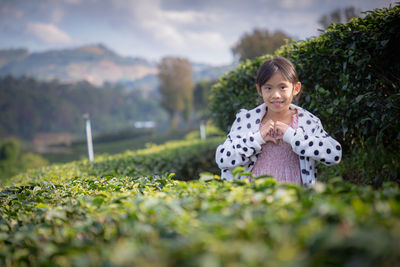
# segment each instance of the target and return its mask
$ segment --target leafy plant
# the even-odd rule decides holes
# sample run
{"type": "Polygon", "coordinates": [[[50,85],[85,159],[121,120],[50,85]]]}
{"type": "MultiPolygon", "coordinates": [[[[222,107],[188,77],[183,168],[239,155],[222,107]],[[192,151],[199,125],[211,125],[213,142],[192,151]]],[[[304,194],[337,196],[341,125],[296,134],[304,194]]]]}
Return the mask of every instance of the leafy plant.
{"type": "Polygon", "coordinates": [[[163,175],[171,172],[175,173],[175,179],[198,179],[200,172],[208,171],[216,173],[220,172],[215,161],[215,151],[218,144],[222,142],[224,138],[218,137],[203,140],[169,141],[162,145],[150,145],[148,148],[134,151],[127,151],[123,153],[115,155],[109,155],[105,154],[97,156],[93,164],[86,160],[76,161],[65,164],[55,164],[41,168],[31,170],[25,173],[16,176],[3,183],[7,185],[22,183],[28,180],[31,181],[51,181],[55,179],[60,182],[74,177],[87,176],[134,176],[163,175]]]}
{"type": "MultiPolygon", "coordinates": [[[[305,188],[291,184],[280,184],[269,178],[257,178],[252,182],[246,179],[231,182],[223,181],[216,175],[202,174],[203,181],[180,181],[172,179],[173,174],[166,176],[80,176],[67,178],[68,174],[62,177],[46,176],[46,180],[26,179],[25,184],[3,188],[0,192],[0,266],[29,265],[78,266],[109,265],[159,266],[218,265],[252,266],[271,265],[321,266],[325,265],[396,266],[400,264],[399,244],[400,208],[400,187],[392,183],[385,183],[382,189],[374,190],[368,186],[355,186],[333,178],[327,183],[318,182],[314,188],[305,188]]],[[[236,174],[243,174],[239,168],[236,174]]]]}

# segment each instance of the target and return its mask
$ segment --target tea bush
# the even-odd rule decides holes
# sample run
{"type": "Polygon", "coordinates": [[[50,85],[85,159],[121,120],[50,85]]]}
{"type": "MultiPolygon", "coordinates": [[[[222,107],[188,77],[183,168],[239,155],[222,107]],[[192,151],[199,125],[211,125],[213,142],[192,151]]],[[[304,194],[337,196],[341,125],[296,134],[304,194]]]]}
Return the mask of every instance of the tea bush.
{"type": "Polygon", "coordinates": [[[241,180],[233,182],[222,181],[216,176],[204,174],[201,181],[184,181],[172,180],[170,176],[131,177],[122,175],[114,176],[84,176],[74,177],[67,173],[61,182],[59,177],[46,177],[46,181],[27,179],[24,185],[7,187],[0,191],[0,266],[326,266],[398,266],[400,261],[400,189],[396,184],[386,183],[381,190],[374,190],[368,186],[357,186],[342,182],[336,178],[325,184],[318,182],[314,188],[303,188],[296,185],[278,184],[272,179],[260,178],[252,182],[241,180]]]}
{"type": "MultiPolygon", "coordinates": [[[[304,41],[294,42],[280,48],[275,54],[286,57],[293,62],[303,85],[303,92],[298,104],[302,106],[319,116],[325,127],[344,144],[348,146],[369,140],[375,144],[382,143],[386,146],[400,143],[400,121],[398,120],[400,105],[400,54],[397,49],[400,45],[400,2],[395,7],[386,9],[377,9],[369,12],[365,18],[354,18],[346,24],[333,24],[320,36],[304,41]]],[[[252,108],[258,104],[255,82],[258,68],[266,60],[272,58],[272,55],[266,55],[252,61],[248,60],[232,71],[221,77],[218,83],[212,88],[211,103],[210,107],[213,118],[222,129],[227,130],[234,120],[236,114],[241,107],[252,108]]]]}
{"type": "Polygon", "coordinates": [[[323,34],[318,38],[297,43],[282,48],[276,53],[290,58],[299,69],[299,74],[304,84],[304,95],[300,103],[320,116],[326,127],[347,147],[357,144],[370,146],[383,145],[386,149],[400,148],[400,121],[396,119],[400,114],[400,54],[397,49],[400,45],[400,2],[393,9],[374,10],[363,19],[359,18],[353,19],[348,24],[334,24],[323,34]]]}
{"type": "Polygon", "coordinates": [[[75,177],[88,176],[136,176],[163,175],[169,173],[175,173],[175,179],[187,180],[188,179],[198,179],[199,173],[207,171],[208,172],[218,173],[219,169],[215,161],[215,152],[216,148],[224,139],[220,137],[216,137],[204,140],[169,141],[162,145],[149,145],[149,148],[133,151],[127,151],[123,153],[115,155],[109,155],[105,154],[96,157],[94,163],[91,163],[87,160],[76,161],[64,164],[55,164],[41,168],[31,170],[25,173],[16,176],[4,183],[6,185],[14,185],[28,181],[41,181],[56,180],[61,181],[75,177]]]}

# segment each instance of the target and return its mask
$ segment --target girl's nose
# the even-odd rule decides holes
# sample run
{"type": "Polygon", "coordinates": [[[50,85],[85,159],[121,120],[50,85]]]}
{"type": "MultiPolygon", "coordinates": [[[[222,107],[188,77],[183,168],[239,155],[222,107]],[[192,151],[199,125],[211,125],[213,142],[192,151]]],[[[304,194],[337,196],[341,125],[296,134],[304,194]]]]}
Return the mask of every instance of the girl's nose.
{"type": "Polygon", "coordinates": [[[278,90],[272,90],[272,95],[270,96],[275,97],[280,97],[280,91],[278,90]]]}

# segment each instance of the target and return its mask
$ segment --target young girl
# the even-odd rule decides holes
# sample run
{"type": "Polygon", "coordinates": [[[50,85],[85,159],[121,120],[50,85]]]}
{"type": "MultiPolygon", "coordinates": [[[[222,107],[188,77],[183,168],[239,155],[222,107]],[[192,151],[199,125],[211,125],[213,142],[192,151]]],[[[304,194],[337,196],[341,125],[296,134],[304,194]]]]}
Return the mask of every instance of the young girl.
{"type": "Polygon", "coordinates": [[[297,73],[292,63],[283,57],[275,57],[274,59],[264,62],[258,71],[256,83],[257,91],[264,103],[251,110],[241,109],[238,113],[225,142],[218,146],[216,153],[216,161],[221,171],[221,179],[233,180],[232,170],[238,166],[243,166],[246,171],[250,171],[256,176],[268,174],[274,177],[279,181],[313,186],[316,180],[316,161],[331,166],[339,163],[342,155],[341,145],[334,139],[326,133],[322,126],[320,119],[306,110],[292,103],[293,97],[298,95],[301,90],[301,84],[298,79],[297,73]]]}

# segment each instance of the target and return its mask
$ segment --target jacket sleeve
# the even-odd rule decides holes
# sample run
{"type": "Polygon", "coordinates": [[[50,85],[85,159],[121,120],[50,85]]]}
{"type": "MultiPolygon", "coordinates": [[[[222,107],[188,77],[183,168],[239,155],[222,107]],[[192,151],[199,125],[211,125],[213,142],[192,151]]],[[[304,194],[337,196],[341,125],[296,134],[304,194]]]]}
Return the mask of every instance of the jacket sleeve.
{"type": "Polygon", "coordinates": [[[313,134],[307,135],[299,126],[296,130],[290,127],[287,129],[283,137],[283,140],[291,145],[293,151],[301,157],[309,157],[324,164],[325,165],[330,166],[338,164],[340,162],[342,155],[342,149],[340,144],[333,138],[327,134],[322,125],[319,119],[317,120],[316,126],[313,130],[313,134]]]}
{"type": "Polygon", "coordinates": [[[251,164],[252,157],[261,151],[261,145],[265,143],[259,131],[254,133],[241,124],[244,122],[244,113],[242,109],[236,116],[236,118],[226,139],[223,143],[219,145],[216,151],[216,162],[221,170],[226,169],[232,169],[238,166],[243,166],[247,164],[251,164]]]}

